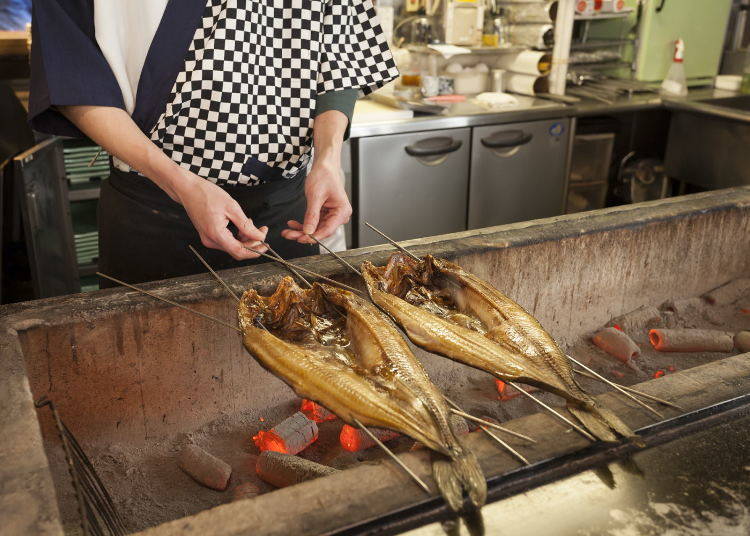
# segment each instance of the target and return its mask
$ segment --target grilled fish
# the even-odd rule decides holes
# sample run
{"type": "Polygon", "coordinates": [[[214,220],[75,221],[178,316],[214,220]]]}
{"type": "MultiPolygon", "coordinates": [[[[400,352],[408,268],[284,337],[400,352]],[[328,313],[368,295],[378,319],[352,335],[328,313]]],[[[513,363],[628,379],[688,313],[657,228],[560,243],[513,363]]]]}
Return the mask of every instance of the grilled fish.
{"type": "Polygon", "coordinates": [[[392,429],[416,439],[437,453],[433,458],[433,473],[443,496],[454,511],[462,509],[464,492],[474,507],[479,508],[486,501],[486,482],[475,456],[463,446],[451,427],[447,404],[396,328],[376,307],[351,292],[325,285],[315,284],[310,290],[303,290],[289,278],[284,278],[272,296],[262,297],[253,289],[243,294],[238,311],[245,346],[264,366],[291,386],[299,396],[319,402],[349,424],[356,426],[356,419],[366,425],[392,429]]]}
{"type": "Polygon", "coordinates": [[[427,255],[420,262],[399,253],[392,256],[386,267],[378,268],[366,261],[361,268],[371,298],[401,326],[414,343],[426,349],[488,372],[505,381],[520,381],[565,397],[569,411],[593,434],[604,441],[617,441],[616,433],[626,437],[636,437],[633,431],[608,409],[601,406],[581,388],[574,378],[566,356],[537,320],[519,305],[489,284],[453,263],[427,255]]]}

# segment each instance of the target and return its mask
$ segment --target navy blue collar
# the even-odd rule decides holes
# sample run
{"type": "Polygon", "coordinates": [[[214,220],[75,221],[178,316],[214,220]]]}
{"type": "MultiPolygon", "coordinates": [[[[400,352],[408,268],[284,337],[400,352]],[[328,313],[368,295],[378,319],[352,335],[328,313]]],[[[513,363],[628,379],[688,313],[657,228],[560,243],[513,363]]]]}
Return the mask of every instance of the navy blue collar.
{"type": "Polygon", "coordinates": [[[184,62],[196,31],[201,26],[201,20],[207,5],[206,0],[169,0],[146,57],[138,85],[135,106],[132,117],[136,124],[148,135],[165,109],[173,86],[179,73],[183,70],[184,62]]]}

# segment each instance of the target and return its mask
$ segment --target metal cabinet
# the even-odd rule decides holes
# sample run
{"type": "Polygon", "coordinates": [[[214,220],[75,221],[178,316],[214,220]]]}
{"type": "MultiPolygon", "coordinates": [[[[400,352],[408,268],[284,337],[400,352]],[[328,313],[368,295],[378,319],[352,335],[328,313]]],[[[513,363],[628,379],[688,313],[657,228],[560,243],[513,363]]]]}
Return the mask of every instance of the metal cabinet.
{"type": "Polygon", "coordinates": [[[472,229],[558,215],[563,212],[565,184],[565,170],[570,132],[570,119],[558,119],[473,128],[472,136],[471,171],[469,193],[468,228],[472,229]]]}
{"type": "Polygon", "coordinates": [[[366,220],[397,240],[401,240],[461,231],[466,229],[468,183],[469,179],[470,128],[457,129],[372,137],[359,139],[355,158],[358,178],[355,196],[357,208],[357,227],[358,247],[382,243],[383,239],[363,225],[366,220]]]}

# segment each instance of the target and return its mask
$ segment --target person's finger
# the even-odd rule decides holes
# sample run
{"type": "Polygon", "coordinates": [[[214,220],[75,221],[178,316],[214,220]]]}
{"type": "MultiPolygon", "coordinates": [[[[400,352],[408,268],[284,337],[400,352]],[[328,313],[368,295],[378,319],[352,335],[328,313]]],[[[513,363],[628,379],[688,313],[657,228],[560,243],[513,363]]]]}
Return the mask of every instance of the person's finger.
{"type": "Polygon", "coordinates": [[[236,260],[244,260],[257,258],[259,255],[245,248],[241,242],[234,237],[229,229],[225,228],[223,230],[210,237],[219,247],[221,249],[230,255],[236,260]]]}
{"type": "Polygon", "coordinates": [[[252,253],[254,252],[264,253],[268,251],[268,246],[265,242],[261,241],[245,241],[247,242],[242,242],[242,246],[247,249],[252,253]]]}
{"type": "Polygon", "coordinates": [[[252,240],[261,241],[265,240],[266,233],[255,227],[251,219],[246,216],[239,204],[235,202],[232,202],[227,205],[226,210],[227,216],[232,223],[236,226],[241,237],[246,240],[252,240]]]}
{"type": "Polygon", "coordinates": [[[349,212],[346,207],[337,207],[326,214],[322,221],[320,222],[317,230],[315,233],[316,238],[321,239],[331,236],[339,226],[345,224],[349,219],[349,212]]]}
{"type": "Polygon", "coordinates": [[[320,192],[313,190],[307,197],[307,208],[304,219],[302,231],[306,234],[313,234],[317,229],[320,217],[321,210],[325,201],[324,195],[320,192]]]}
{"type": "Polygon", "coordinates": [[[211,249],[221,249],[216,243],[205,235],[201,233],[199,233],[201,244],[205,247],[211,249]]]}
{"type": "Polygon", "coordinates": [[[281,236],[288,240],[297,241],[300,237],[305,236],[301,231],[297,231],[289,229],[281,230],[281,236]]]}
{"type": "Polygon", "coordinates": [[[303,227],[301,223],[295,220],[288,220],[287,223],[288,228],[281,231],[282,237],[288,240],[295,241],[306,235],[302,231],[303,227]]]}

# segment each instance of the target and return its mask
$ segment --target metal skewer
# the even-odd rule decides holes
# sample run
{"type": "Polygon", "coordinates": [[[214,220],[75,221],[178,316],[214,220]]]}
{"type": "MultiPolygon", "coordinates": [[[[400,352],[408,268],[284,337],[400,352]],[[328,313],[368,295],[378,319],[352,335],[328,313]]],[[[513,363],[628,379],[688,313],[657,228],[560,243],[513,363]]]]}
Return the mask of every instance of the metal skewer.
{"type": "Polygon", "coordinates": [[[596,438],[584,429],[544,402],[540,399],[530,394],[518,384],[514,382],[507,382],[524,395],[551,413],[557,418],[573,428],[576,431],[591,441],[596,441],[596,438]]]}
{"type": "Polygon", "coordinates": [[[397,456],[369,430],[357,419],[353,418],[354,422],[383,450],[405,471],[408,473],[427,494],[431,494],[429,487],[397,456]]]}
{"type": "Polygon", "coordinates": [[[567,355],[568,359],[596,377],[614,388],[641,406],[654,414],[661,419],[664,419],[663,415],[628,392],[615,383],[609,380],[569,355],[567,355]]]}
{"type": "Polygon", "coordinates": [[[415,260],[420,261],[421,259],[415,255],[404,248],[394,240],[384,233],[369,223],[370,222],[365,221],[364,224],[384,238],[392,245],[415,260]]]}
{"type": "Polygon", "coordinates": [[[450,408],[450,411],[455,414],[466,419],[474,422],[509,434],[532,443],[537,443],[534,439],[487,420],[477,417],[455,408],[450,408]]]}
{"type": "Polygon", "coordinates": [[[307,234],[307,236],[315,241],[320,247],[324,248],[327,252],[333,256],[341,263],[350,269],[354,272],[361,277],[362,273],[355,267],[332,250],[311,234],[307,234]]]}
{"type": "Polygon", "coordinates": [[[88,162],[87,167],[93,167],[93,166],[99,158],[103,151],[103,148],[101,147],[100,146],[98,150],[92,159],[88,162]]]}
{"type": "Polygon", "coordinates": [[[206,268],[208,269],[211,274],[235,299],[238,302],[240,302],[240,298],[229,286],[213,269],[207,262],[198,252],[192,245],[188,245],[189,248],[206,268]]]}
{"type": "Polygon", "coordinates": [[[495,434],[488,429],[485,425],[479,425],[480,429],[504,448],[521,461],[524,465],[530,465],[529,460],[495,434]]]}
{"type": "MultiPolygon", "coordinates": [[[[526,458],[512,447],[488,429],[485,424],[490,425],[498,426],[491,422],[475,418],[460,410],[459,406],[446,397],[444,396],[445,401],[453,407],[453,411],[458,410],[460,414],[466,418],[483,422],[479,427],[484,432],[514,456],[521,460],[524,464],[529,465],[530,463],[527,458],[526,458]]],[[[537,441],[507,429],[502,430],[513,435],[517,435],[534,443],[537,441]]]]}
{"type": "Polygon", "coordinates": [[[160,296],[115,278],[97,271],[96,275],[104,278],[131,289],[187,311],[193,314],[204,318],[239,332],[242,333],[242,331],[239,327],[233,326],[221,320],[193,309],[171,300],[160,296]]]}
{"type": "MultiPolygon", "coordinates": [[[[308,287],[312,287],[312,284],[299,272],[290,264],[287,267],[292,273],[305,283],[308,287]]],[[[264,242],[264,244],[268,249],[276,258],[280,260],[284,260],[279,253],[276,252],[269,244],[264,242]]]]}
{"type": "MultiPolygon", "coordinates": [[[[686,411],[685,409],[678,405],[669,401],[665,400],[621,384],[614,383],[623,389],[631,393],[644,398],[654,401],[681,411],[686,411]]],[[[585,371],[573,369],[573,371],[583,376],[600,381],[602,381],[598,377],[585,371]]]]}
{"type": "Polygon", "coordinates": [[[322,275],[300,266],[292,264],[280,257],[276,257],[245,246],[243,247],[248,250],[261,256],[265,257],[282,264],[291,270],[295,269],[303,272],[323,280],[334,285],[336,285],[358,294],[363,295],[362,291],[350,286],[322,275]]]}
{"type": "Polygon", "coordinates": [[[444,395],[442,396],[452,408],[451,411],[469,420],[494,428],[532,443],[536,443],[537,441],[530,437],[489,421],[474,416],[465,412],[454,402],[444,395]]]}
{"type": "MultiPolygon", "coordinates": [[[[527,392],[518,385],[513,382],[508,382],[521,392],[523,394],[531,399],[536,403],[573,428],[583,436],[592,441],[596,441],[595,437],[563,415],[536,397],[527,392]]],[[[369,223],[368,222],[364,222],[368,227],[383,237],[395,247],[419,262],[420,259],[400,245],[381,231],[369,223]]]]}

